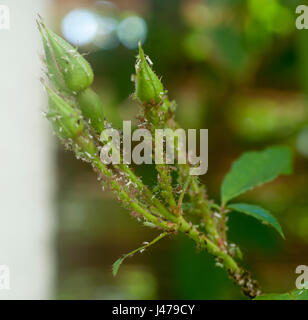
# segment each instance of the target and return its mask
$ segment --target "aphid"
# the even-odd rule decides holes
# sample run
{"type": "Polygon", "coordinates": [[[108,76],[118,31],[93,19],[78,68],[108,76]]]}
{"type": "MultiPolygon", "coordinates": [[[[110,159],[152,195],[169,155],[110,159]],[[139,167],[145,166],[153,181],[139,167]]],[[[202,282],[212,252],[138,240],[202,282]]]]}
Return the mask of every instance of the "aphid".
{"type": "Polygon", "coordinates": [[[221,218],[221,214],[217,213],[219,212],[214,212],[214,216],[217,218],[221,218]]]}
{"type": "Polygon", "coordinates": [[[218,262],[216,262],[215,265],[220,268],[223,268],[224,267],[222,263],[218,262]]]}
{"type": "Polygon", "coordinates": [[[153,63],[149,57],[149,56],[146,55],[145,57],[148,63],[149,63],[152,67],[153,63]]]}

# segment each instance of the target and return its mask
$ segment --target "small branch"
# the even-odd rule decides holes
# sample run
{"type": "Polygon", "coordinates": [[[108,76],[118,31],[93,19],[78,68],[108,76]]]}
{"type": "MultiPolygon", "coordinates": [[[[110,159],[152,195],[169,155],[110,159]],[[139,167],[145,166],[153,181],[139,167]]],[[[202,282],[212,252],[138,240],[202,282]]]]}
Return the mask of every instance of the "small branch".
{"type": "Polygon", "coordinates": [[[113,265],[113,275],[116,276],[118,272],[120,266],[124,260],[128,257],[133,255],[138,252],[142,252],[147,248],[151,246],[163,238],[168,234],[168,232],[164,232],[162,233],[150,242],[145,244],[142,246],[124,255],[116,261],[113,265]]]}
{"type": "Polygon", "coordinates": [[[137,212],[149,221],[160,227],[164,228],[163,229],[172,231],[173,229],[170,223],[169,224],[165,221],[151,214],[147,209],[142,206],[137,199],[132,199],[129,195],[117,181],[112,179],[112,172],[101,162],[99,158],[96,157],[93,161],[93,163],[98,170],[106,177],[110,179],[110,184],[111,188],[123,203],[128,206],[132,210],[137,212]]]}
{"type": "Polygon", "coordinates": [[[222,246],[226,248],[227,247],[227,243],[226,226],[226,218],[224,205],[222,204],[220,208],[219,209],[220,218],[219,219],[219,231],[221,236],[222,246]]]}
{"type": "Polygon", "coordinates": [[[125,164],[121,164],[117,166],[114,166],[126,173],[128,178],[135,184],[136,184],[140,192],[146,197],[148,201],[154,205],[160,212],[163,216],[172,221],[175,221],[175,218],[169,211],[155,196],[149,189],[146,185],[144,185],[140,178],[136,176],[132,170],[126,165],[125,164]]]}
{"type": "Polygon", "coordinates": [[[186,234],[202,247],[207,249],[208,252],[217,257],[221,259],[223,264],[226,269],[231,271],[234,272],[240,272],[240,268],[237,264],[235,260],[228,254],[220,249],[214,242],[201,232],[200,232],[193,226],[189,223],[182,217],[179,218],[180,225],[179,230],[185,233],[186,234]]]}
{"type": "Polygon", "coordinates": [[[203,190],[200,188],[196,179],[197,178],[193,178],[192,183],[192,188],[191,197],[192,201],[194,201],[195,205],[202,213],[205,219],[205,226],[206,230],[213,241],[217,242],[219,238],[219,235],[216,229],[215,223],[212,217],[211,212],[208,205],[208,201],[204,198],[203,190]]]}
{"type": "Polygon", "coordinates": [[[179,215],[178,209],[173,193],[173,189],[171,183],[171,177],[169,172],[169,168],[165,165],[161,164],[156,164],[156,168],[159,174],[159,183],[161,187],[162,192],[161,193],[166,202],[168,203],[172,211],[175,215],[179,215]]]}
{"type": "Polygon", "coordinates": [[[189,175],[184,185],[181,193],[178,200],[178,204],[177,205],[180,211],[181,211],[181,208],[183,200],[190,183],[192,178],[191,177],[190,175],[189,175]]]}
{"type": "Polygon", "coordinates": [[[215,209],[219,211],[220,211],[221,207],[220,209],[220,206],[213,202],[209,202],[209,206],[211,209],[215,209]]]}

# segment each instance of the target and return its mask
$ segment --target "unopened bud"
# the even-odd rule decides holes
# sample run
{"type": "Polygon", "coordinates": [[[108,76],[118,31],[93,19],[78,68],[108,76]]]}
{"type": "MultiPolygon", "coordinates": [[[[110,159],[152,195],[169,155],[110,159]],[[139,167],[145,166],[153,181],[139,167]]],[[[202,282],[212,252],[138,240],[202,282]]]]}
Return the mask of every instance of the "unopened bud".
{"type": "Polygon", "coordinates": [[[136,65],[136,78],[135,82],[136,88],[136,95],[139,100],[143,103],[157,103],[161,102],[164,92],[163,86],[161,82],[154,72],[151,68],[145,56],[142,48],[139,42],[139,58],[136,65]]]}
{"type": "Polygon", "coordinates": [[[88,89],[81,91],[77,96],[78,103],[83,116],[88,121],[89,125],[93,128],[100,134],[101,132],[104,128],[104,118],[103,107],[100,99],[98,96],[92,89],[88,88],[88,89]]]}
{"type": "Polygon", "coordinates": [[[49,99],[49,112],[47,113],[47,117],[50,121],[54,129],[58,136],[64,139],[70,139],[74,140],[82,134],[83,130],[83,125],[79,113],[75,110],[61,97],[54,91],[50,88],[46,87],[49,99]]]}
{"type": "Polygon", "coordinates": [[[49,78],[56,88],[67,91],[67,87],[72,92],[79,92],[89,87],[93,81],[93,72],[91,66],[75,48],[59,36],[46,27],[41,20],[38,24],[42,36],[49,78]]]}

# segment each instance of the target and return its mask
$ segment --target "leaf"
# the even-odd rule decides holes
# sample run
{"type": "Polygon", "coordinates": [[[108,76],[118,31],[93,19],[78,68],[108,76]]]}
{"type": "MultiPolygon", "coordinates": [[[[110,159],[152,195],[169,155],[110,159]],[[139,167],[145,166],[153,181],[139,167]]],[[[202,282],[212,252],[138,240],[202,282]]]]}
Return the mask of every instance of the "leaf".
{"type": "Polygon", "coordinates": [[[236,204],[232,204],[227,207],[231,209],[233,209],[232,210],[246,214],[253,217],[257,219],[263,223],[271,226],[285,239],[283,232],[279,223],[276,219],[270,212],[263,208],[255,205],[247,204],[243,203],[240,203],[236,204]]]}
{"type": "Polygon", "coordinates": [[[291,300],[290,294],[289,293],[285,293],[283,294],[264,294],[255,298],[254,300],[291,300]]]}
{"type": "Polygon", "coordinates": [[[260,152],[249,152],[245,153],[233,163],[231,169],[226,175],[221,188],[221,195],[222,203],[225,204],[230,200],[243,193],[254,188],[255,187],[275,179],[278,175],[283,174],[288,175],[292,173],[292,152],[288,147],[282,146],[275,146],[266,149],[260,152]]]}
{"type": "Polygon", "coordinates": [[[112,267],[112,270],[113,276],[116,276],[120,267],[120,266],[126,257],[124,256],[115,261],[112,267]]]}
{"type": "Polygon", "coordinates": [[[308,300],[308,289],[295,289],[292,291],[287,293],[279,294],[264,294],[255,298],[254,300],[308,300]]]}
{"type": "Polygon", "coordinates": [[[138,252],[142,252],[144,250],[157,242],[163,238],[169,233],[166,232],[162,233],[160,235],[150,242],[145,244],[142,246],[126,254],[125,254],[113,263],[112,270],[113,276],[116,276],[121,265],[124,260],[128,257],[138,252]]]}

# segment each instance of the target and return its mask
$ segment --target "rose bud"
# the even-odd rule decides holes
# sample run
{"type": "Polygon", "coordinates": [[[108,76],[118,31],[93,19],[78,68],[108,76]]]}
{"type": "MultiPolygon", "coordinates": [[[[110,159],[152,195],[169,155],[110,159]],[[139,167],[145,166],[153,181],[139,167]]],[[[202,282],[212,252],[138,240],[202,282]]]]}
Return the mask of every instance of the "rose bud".
{"type": "Polygon", "coordinates": [[[164,92],[163,86],[161,82],[154,72],[151,68],[145,56],[142,48],[139,42],[139,58],[136,65],[136,79],[135,77],[136,94],[137,98],[143,103],[152,103],[152,104],[161,102],[164,92]]]}
{"type": "Polygon", "coordinates": [[[75,140],[82,134],[83,130],[83,125],[78,112],[73,108],[61,97],[54,91],[50,87],[45,86],[48,94],[49,102],[49,112],[47,113],[47,117],[50,121],[56,133],[60,138],[65,139],[70,139],[75,140]]]}
{"type": "Polygon", "coordinates": [[[46,27],[44,23],[41,20],[38,24],[43,40],[43,44],[46,58],[46,62],[48,69],[48,77],[58,90],[59,89],[65,91],[69,90],[74,93],[77,93],[91,86],[94,77],[92,69],[90,65],[78,51],[66,41],[46,27]]]}

